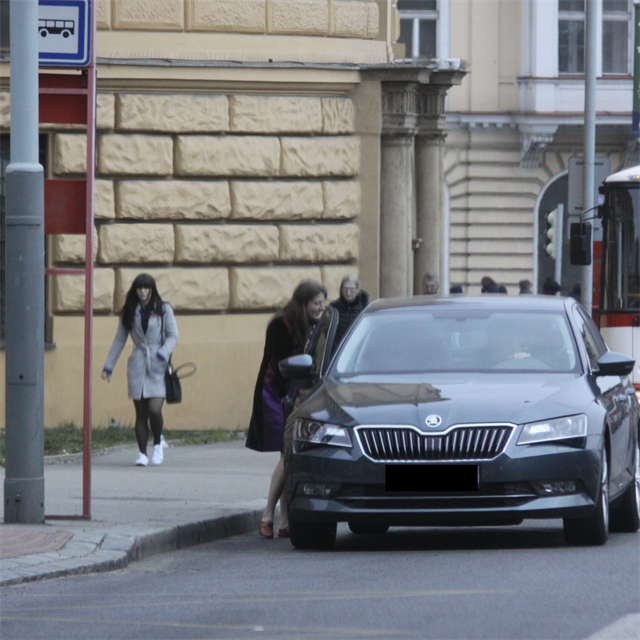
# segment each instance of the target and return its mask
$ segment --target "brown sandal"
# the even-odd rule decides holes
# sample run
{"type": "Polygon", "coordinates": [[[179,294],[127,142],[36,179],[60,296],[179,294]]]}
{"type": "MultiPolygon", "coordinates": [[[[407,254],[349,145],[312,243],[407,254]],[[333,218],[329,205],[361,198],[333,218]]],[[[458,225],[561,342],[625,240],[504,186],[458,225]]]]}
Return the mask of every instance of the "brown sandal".
{"type": "Polygon", "coordinates": [[[259,533],[262,537],[270,539],[274,538],[273,537],[273,521],[265,521],[261,520],[259,524],[259,533]]]}
{"type": "Polygon", "coordinates": [[[280,527],[278,533],[278,537],[281,538],[288,538],[290,537],[290,533],[289,526],[284,526],[286,527],[280,527]]]}

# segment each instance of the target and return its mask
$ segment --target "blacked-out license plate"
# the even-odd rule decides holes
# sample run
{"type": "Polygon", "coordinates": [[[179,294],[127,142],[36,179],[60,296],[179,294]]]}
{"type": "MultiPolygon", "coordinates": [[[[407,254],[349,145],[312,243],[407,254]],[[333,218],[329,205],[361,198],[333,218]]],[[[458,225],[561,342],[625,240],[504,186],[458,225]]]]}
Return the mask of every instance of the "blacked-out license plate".
{"type": "Polygon", "coordinates": [[[458,465],[446,464],[405,464],[399,465],[387,464],[385,476],[385,490],[392,492],[396,491],[411,492],[458,492],[479,491],[479,465],[465,464],[458,465]]]}

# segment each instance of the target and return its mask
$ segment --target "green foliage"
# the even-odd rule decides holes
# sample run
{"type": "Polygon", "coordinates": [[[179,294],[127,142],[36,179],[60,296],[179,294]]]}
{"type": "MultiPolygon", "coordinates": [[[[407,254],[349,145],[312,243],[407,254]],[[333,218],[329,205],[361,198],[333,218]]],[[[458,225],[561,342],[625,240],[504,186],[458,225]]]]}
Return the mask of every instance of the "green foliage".
{"type": "MultiPolygon", "coordinates": [[[[83,429],[72,423],[65,423],[53,428],[45,429],[44,445],[45,455],[60,455],[78,453],[82,452],[83,446],[83,429]]],[[[164,430],[163,434],[167,442],[173,441],[177,444],[198,445],[232,441],[245,436],[244,432],[216,430],[194,431],[164,430]]],[[[93,428],[91,438],[91,449],[96,450],[118,446],[136,444],[133,425],[124,426],[112,426],[105,428],[93,428]]],[[[0,465],[4,467],[5,455],[5,431],[0,429],[0,465]]]]}

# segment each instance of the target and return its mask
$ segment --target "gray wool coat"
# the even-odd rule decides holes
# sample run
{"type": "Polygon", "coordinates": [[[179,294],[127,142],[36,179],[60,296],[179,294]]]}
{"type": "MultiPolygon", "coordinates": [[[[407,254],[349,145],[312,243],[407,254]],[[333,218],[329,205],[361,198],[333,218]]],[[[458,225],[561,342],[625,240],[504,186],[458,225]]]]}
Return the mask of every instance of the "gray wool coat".
{"type": "Polygon", "coordinates": [[[163,303],[164,321],[164,340],[162,334],[162,319],[153,313],[150,317],[146,334],[143,332],[140,314],[140,304],[137,308],[131,332],[126,331],[120,319],[118,329],[103,369],[112,372],[130,334],[135,347],[127,361],[128,398],[138,400],[142,398],[165,397],[166,393],[164,378],[169,358],[178,342],[178,330],[172,307],[167,303],[163,303]],[[158,354],[163,356],[165,360],[159,359],[158,354]]]}

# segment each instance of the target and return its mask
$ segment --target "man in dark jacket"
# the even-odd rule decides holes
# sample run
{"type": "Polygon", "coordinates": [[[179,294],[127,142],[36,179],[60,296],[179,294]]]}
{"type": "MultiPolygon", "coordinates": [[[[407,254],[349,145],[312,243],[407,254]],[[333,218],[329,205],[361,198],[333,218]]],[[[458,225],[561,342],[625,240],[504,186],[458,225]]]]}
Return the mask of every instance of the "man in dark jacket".
{"type": "Polygon", "coordinates": [[[346,332],[358,316],[369,303],[369,295],[366,291],[361,289],[359,279],[354,275],[347,275],[342,280],[340,288],[340,297],[330,303],[330,306],[337,310],[339,315],[337,328],[332,349],[332,353],[336,350],[346,332]]]}

